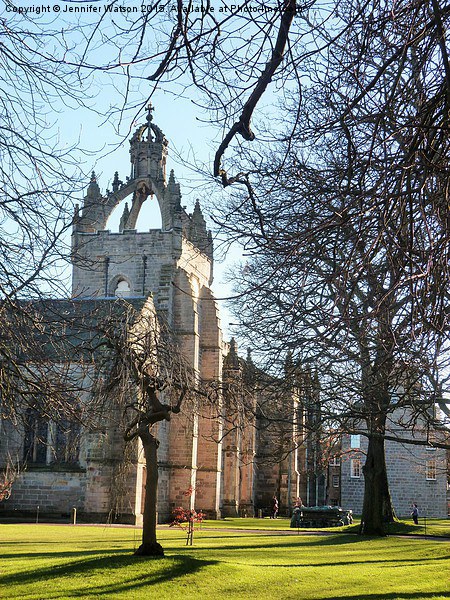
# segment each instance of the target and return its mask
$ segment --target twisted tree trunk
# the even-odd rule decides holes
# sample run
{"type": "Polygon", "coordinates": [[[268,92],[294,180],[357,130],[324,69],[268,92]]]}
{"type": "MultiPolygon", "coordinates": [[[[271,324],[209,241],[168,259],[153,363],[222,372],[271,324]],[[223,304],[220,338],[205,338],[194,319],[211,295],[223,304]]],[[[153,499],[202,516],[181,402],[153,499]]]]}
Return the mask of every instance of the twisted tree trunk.
{"type": "Polygon", "coordinates": [[[159,445],[158,440],[151,434],[148,425],[139,429],[139,437],[142,442],[146,464],[146,471],[145,494],[143,518],[142,543],[135,553],[136,555],[145,556],[155,556],[164,557],[164,551],[162,547],[157,541],[156,533],[157,517],[157,499],[158,477],[157,449],[159,445]]]}

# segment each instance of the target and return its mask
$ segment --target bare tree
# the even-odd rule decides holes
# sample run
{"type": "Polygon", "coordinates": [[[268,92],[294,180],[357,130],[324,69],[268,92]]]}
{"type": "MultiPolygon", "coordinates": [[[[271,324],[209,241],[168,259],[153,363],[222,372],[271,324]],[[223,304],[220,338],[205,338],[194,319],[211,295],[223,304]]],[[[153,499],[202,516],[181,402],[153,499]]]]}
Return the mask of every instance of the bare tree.
{"type": "MultiPolygon", "coordinates": [[[[248,244],[261,255],[258,268],[268,271],[262,282],[257,276],[245,278],[243,292],[268,290],[272,301],[255,307],[256,314],[265,305],[261,323],[272,319],[273,331],[269,348],[283,339],[296,353],[328,331],[328,348],[319,348],[325,358],[333,346],[333,381],[359,381],[358,399],[369,397],[371,440],[383,435],[383,414],[376,411],[387,402],[387,391],[397,384],[399,365],[404,365],[431,400],[440,394],[439,361],[447,342],[448,221],[447,217],[449,60],[444,38],[450,10],[433,0],[395,3],[349,1],[324,6],[318,1],[299,7],[288,0],[267,10],[263,3],[244,2],[238,9],[213,12],[212,4],[200,13],[180,0],[171,15],[153,10],[107,32],[113,54],[108,62],[99,66],[93,58],[106,18],[92,31],[81,56],[60,37],[65,59],[54,59],[43,51],[35,30],[13,29],[3,20],[8,43],[1,47],[15,83],[17,70],[24,74],[32,116],[35,105],[35,90],[47,89],[68,99],[61,77],[75,66],[78,73],[101,71],[120,72],[126,79],[124,103],[135,111],[141,103],[127,103],[133,83],[144,77],[149,80],[148,97],[160,86],[187,88],[194,85],[200,102],[225,130],[215,158],[214,172],[224,186],[241,182],[248,193],[231,199],[234,222],[230,236],[247,236],[248,244]],[[270,83],[284,89],[283,117],[291,122],[281,160],[273,158],[279,169],[265,168],[264,161],[238,151],[232,163],[224,164],[225,151],[235,147],[237,135],[253,141],[251,120],[270,83]],[[308,314],[310,330],[304,333],[300,314],[308,314]],[[35,66],[34,81],[22,65],[35,66]],[[272,205],[274,192],[284,203],[272,205]],[[28,64],[20,52],[34,58],[28,64]],[[323,220],[316,218],[324,206],[323,220]],[[236,175],[228,175],[231,165],[236,175]]],[[[33,213],[46,241],[41,249],[33,241],[12,248],[8,255],[29,257],[30,272],[4,270],[8,298],[31,284],[56,246],[60,204],[54,204],[50,224],[37,204],[33,213]]],[[[19,129],[18,139],[23,163],[36,165],[35,149],[19,129]]],[[[41,182],[43,167],[33,168],[34,179],[41,182]]],[[[30,179],[24,165],[18,182],[30,179]]],[[[277,127],[271,123],[269,138],[277,137],[277,127]]],[[[15,148],[8,142],[9,128],[5,128],[5,148],[15,148]]],[[[37,189],[48,194],[48,181],[37,189]]],[[[268,339],[268,331],[259,329],[263,339],[268,339]]],[[[20,108],[20,89],[14,104],[20,108]]],[[[9,190],[10,170],[4,178],[9,190]]],[[[13,200],[26,197],[13,192],[13,200]]],[[[12,218],[23,213],[15,208],[12,218]]],[[[40,158],[48,156],[38,147],[40,158]]]]}
{"type": "Polygon", "coordinates": [[[407,425],[434,426],[432,406],[442,398],[448,353],[448,224],[444,207],[448,202],[447,118],[448,92],[448,57],[441,33],[450,13],[433,2],[399,3],[393,11],[382,2],[360,3],[348,1],[331,13],[329,23],[316,21],[314,59],[296,63],[298,74],[301,63],[308,77],[299,102],[296,85],[287,90],[283,113],[292,117],[281,145],[271,152],[260,147],[257,152],[241,153],[238,181],[245,185],[246,193],[230,195],[228,207],[217,220],[231,239],[239,239],[251,259],[233,276],[238,282],[239,325],[248,332],[253,344],[275,361],[285,346],[298,354],[299,360],[315,362],[321,374],[322,415],[351,431],[364,419],[369,437],[369,450],[364,470],[366,486],[363,526],[364,532],[383,533],[383,519],[392,518],[384,459],[384,441],[389,421],[398,406],[407,406],[412,413],[407,425]]]}
{"type": "MultiPolygon", "coordinates": [[[[62,283],[56,277],[58,263],[68,253],[64,238],[71,223],[73,212],[73,199],[80,190],[80,150],[59,138],[58,119],[63,109],[70,110],[84,104],[90,98],[82,89],[82,85],[74,67],[64,63],[64,55],[68,50],[64,33],[54,24],[30,20],[26,16],[4,11],[0,18],[2,72],[0,111],[1,118],[0,131],[0,182],[2,192],[0,198],[1,247],[0,262],[0,297],[12,301],[18,297],[38,297],[51,288],[60,292],[62,283]]],[[[8,1],[5,8],[11,8],[12,4],[8,1]]]]}
{"type": "MultiPolygon", "coordinates": [[[[383,519],[392,518],[384,459],[384,440],[388,423],[398,406],[405,406],[433,426],[433,404],[442,399],[442,379],[448,359],[448,290],[442,283],[448,279],[447,263],[448,227],[438,206],[445,202],[448,173],[444,159],[431,168],[424,164],[422,149],[410,146],[411,130],[419,137],[426,133],[421,122],[413,130],[417,108],[423,100],[423,89],[417,84],[413,89],[407,75],[420,81],[414,50],[409,58],[404,59],[399,79],[397,71],[385,70],[371,98],[354,105],[352,112],[344,113],[359,82],[351,70],[342,73],[338,89],[331,85],[310,90],[308,112],[300,119],[298,134],[289,138],[289,157],[277,162],[276,154],[269,157],[270,166],[256,165],[261,177],[245,199],[235,195],[228,208],[233,217],[220,220],[231,236],[246,236],[244,244],[253,257],[236,276],[240,284],[240,323],[272,353],[287,345],[303,360],[316,362],[322,374],[322,396],[330,409],[329,416],[349,429],[361,419],[366,420],[369,449],[364,471],[366,484],[363,527],[367,533],[383,533],[383,519]]],[[[340,65],[355,62],[359,56],[358,44],[352,54],[352,47],[334,48],[340,65]]],[[[376,59],[387,49],[382,45],[366,59],[367,70],[376,65],[376,59]]],[[[408,423],[412,428],[418,421],[413,415],[408,423]]]]}
{"type": "Polygon", "coordinates": [[[11,456],[7,457],[6,465],[3,470],[0,474],[0,502],[4,500],[9,498],[11,494],[13,485],[15,481],[19,475],[21,471],[21,464],[13,460],[11,456]]]}
{"type": "Polygon", "coordinates": [[[108,397],[116,408],[125,443],[139,442],[142,446],[146,467],[145,497],[143,513],[142,545],[136,550],[137,555],[163,556],[165,552],[157,540],[156,529],[157,517],[158,467],[157,451],[159,444],[157,435],[158,423],[170,420],[172,415],[180,412],[183,402],[192,411],[198,410],[199,385],[195,375],[185,362],[179,348],[168,327],[157,314],[151,296],[141,311],[137,312],[131,305],[123,304],[123,313],[104,321],[99,327],[103,340],[101,345],[107,348],[103,364],[97,364],[101,380],[97,394],[108,397]]]}
{"type": "Polygon", "coordinates": [[[29,19],[26,15],[17,13],[17,8],[8,0],[0,17],[0,57],[2,65],[0,116],[0,312],[2,333],[0,343],[0,392],[3,417],[15,422],[21,398],[30,397],[29,407],[44,388],[53,392],[49,396],[62,398],[63,376],[41,366],[48,363],[37,340],[45,328],[43,315],[32,304],[22,301],[66,294],[64,267],[70,254],[67,240],[73,214],[73,201],[80,188],[80,150],[60,138],[58,130],[59,113],[64,109],[76,109],[90,97],[81,88],[81,81],[74,67],[65,63],[64,55],[69,50],[64,33],[52,20],[29,19]],[[48,387],[43,383],[48,373],[48,387]],[[25,355],[30,362],[26,364],[25,355]]]}
{"type": "MultiPolygon", "coordinates": [[[[314,364],[319,370],[321,386],[321,418],[350,431],[359,432],[369,436],[369,451],[364,469],[367,502],[378,504],[365,507],[363,519],[367,533],[383,532],[383,521],[390,513],[383,445],[389,422],[398,407],[408,407],[414,415],[404,427],[418,425],[417,414],[431,427],[435,426],[432,408],[436,401],[441,401],[448,358],[448,329],[446,311],[440,314],[441,329],[432,325],[436,309],[433,303],[421,301],[423,294],[417,279],[411,290],[411,279],[404,275],[410,264],[401,249],[403,234],[415,216],[390,197],[368,194],[367,202],[360,189],[343,193],[339,176],[340,167],[339,152],[335,152],[336,162],[321,170],[308,167],[299,157],[293,158],[288,178],[282,180],[279,171],[264,173],[256,196],[258,210],[249,212],[246,204],[237,199],[230,209],[233,215],[233,228],[246,237],[248,261],[233,273],[239,295],[237,315],[241,334],[247,335],[253,347],[272,364],[279,362],[284,348],[290,348],[301,364],[314,364]],[[356,424],[366,421],[367,431],[356,424]]],[[[416,268],[421,272],[434,250],[416,230],[415,241],[416,268]]],[[[447,296],[440,295],[442,305],[447,306],[447,296]]],[[[416,228],[421,222],[415,219],[416,228]]]]}
{"type": "MultiPolygon", "coordinates": [[[[179,0],[168,11],[159,6],[144,13],[130,12],[124,24],[110,24],[109,15],[104,15],[87,37],[81,56],[68,53],[82,70],[103,71],[125,81],[122,104],[112,110],[121,115],[128,109],[135,110],[143,104],[134,93],[144,79],[150,83],[143,93],[147,98],[162,89],[172,93],[192,93],[195,102],[206,111],[208,123],[217,123],[224,134],[214,157],[213,172],[225,187],[236,182],[247,185],[248,164],[241,160],[239,138],[243,138],[243,148],[250,142],[263,138],[269,141],[281,133],[276,121],[283,123],[289,115],[299,118],[308,108],[302,101],[312,82],[319,80],[325,87],[331,84],[336,93],[346,91],[338,86],[352,73],[359,86],[353,97],[342,106],[341,117],[345,120],[358,106],[372,102],[380,80],[389,69],[396,73],[391,91],[395,90],[395,80],[415,80],[404,68],[406,55],[415,53],[419,70],[427,82],[422,100],[411,119],[411,124],[419,125],[422,133],[410,137],[411,146],[420,147],[430,156],[425,162],[430,169],[436,167],[442,154],[436,151],[437,145],[446,144],[446,105],[448,96],[450,69],[444,34],[448,25],[449,9],[434,0],[400,0],[393,9],[391,4],[380,0],[335,2],[310,1],[302,3],[286,0],[269,3],[246,0],[234,6],[208,1],[200,6],[179,0]],[[268,130],[264,130],[264,110],[259,110],[263,98],[272,104],[272,94],[284,98],[291,95],[301,100],[300,105],[293,108],[284,105],[271,112],[268,130]],[[95,57],[96,48],[104,32],[108,32],[109,58],[101,65],[95,57]],[[350,61],[339,59],[340,48],[349,43],[355,50],[350,61]],[[368,54],[376,55],[376,61],[369,65],[368,54]],[[227,150],[231,150],[232,159],[225,160],[227,150]],[[255,116],[258,122],[257,130],[251,124],[255,116]]],[[[383,104],[377,102],[372,116],[376,119],[383,104]]],[[[110,4],[111,13],[120,9],[115,1],[110,4]]],[[[392,101],[387,91],[385,105],[392,101]]]]}
{"type": "MultiPolygon", "coordinates": [[[[124,81],[120,100],[110,113],[122,119],[126,111],[135,111],[143,108],[142,93],[146,102],[159,90],[166,90],[171,94],[183,94],[190,89],[195,102],[208,113],[207,122],[218,124],[223,131],[223,140],[217,149],[213,167],[215,177],[219,177],[225,187],[240,179],[239,175],[228,176],[223,159],[227,148],[233,146],[238,136],[249,142],[256,138],[251,123],[254,112],[269,89],[286,84],[296,86],[300,83],[299,75],[302,61],[310,55],[311,49],[306,47],[305,41],[311,30],[319,25],[311,23],[311,15],[317,14],[322,3],[313,1],[298,5],[294,0],[269,3],[248,0],[233,6],[208,1],[199,7],[190,1],[177,0],[176,4],[166,7],[155,7],[145,12],[131,11],[120,24],[110,22],[109,15],[105,14],[86,37],[82,54],[69,53],[68,60],[80,67],[81,72],[106,72],[115,82],[124,81]],[[96,48],[107,32],[108,57],[101,65],[96,56],[96,48]],[[143,92],[142,80],[149,82],[143,92]]],[[[118,11],[120,3],[115,0],[110,4],[110,12],[118,11]]]]}

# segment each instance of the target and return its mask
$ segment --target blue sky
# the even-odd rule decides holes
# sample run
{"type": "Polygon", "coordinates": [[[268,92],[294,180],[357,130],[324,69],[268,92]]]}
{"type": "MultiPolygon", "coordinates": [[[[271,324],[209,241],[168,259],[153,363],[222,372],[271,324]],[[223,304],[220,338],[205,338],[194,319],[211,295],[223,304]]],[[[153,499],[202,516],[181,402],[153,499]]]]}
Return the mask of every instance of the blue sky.
{"type": "MultiPolygon", "coordinates": [[[[120,109],[127,81],[124,68],[109,72],[97,71],[87,79],[80,77],[80,86],[89,96],[86,107],[60,104],[51,107],[50,116],[55,119],[54,128],[62,148],[68,148],[76,144],[87,152],[78,152],[79,163],[85,174],[87,187],[91,171],[95,170],[102,193],[111,188],[114,171],[123,181],[130,171],[129,152],[129,139],[134,129],[145,120],[144,106],[153,88],[147,78],[151,66],[143,63],[140,79],[138,68],[132,82],[129,102],[135,109],[107,117],[113,105],[120,109]]],[[[165,89],[159,88],[152,95],[152,103],[155,107],[154,120],[164,132],[169,142],[168,170],[173,168],[183,194],[182,204],[190,213],[198,197],[208,222],[208,203],[212,192],[211,173],[214,154],[223,134],[219,126],[209,123],[210,115],[197,103],[199,99],[194,89],[188,86],[188,79],[183,77],[175,82],[166,82],[165,89]],[[203,177],[198,169],[206,171],[207,176],[203,177]]],[[[70,50],[67,54],[68,60],[76,61],[76,54],[82,54],[87,37],[99,20],[98,14],[63,14],[64,8],[69,7],[107,5],[101,0],[93,0],[88,3],[81,0],[56,0],[50,5],[50,13],[24,15],[3,11],[2,16],[26,27],[36,26],[48,31],[77,25],[76,31],[66,36],[70,50]],[[61,12],[54,12],[54,7],[59,7],[61,12]]],[[[226,262],[218,262],[216,252],[214,291],[217,298],[231,296],[230,286],[223,283],[223,272],[233,262],[241,258],[240,248],[235,248],[228,254],[226,262]]],[[[91,64],[106,64],[117,48],[98,34],[86,59],[91,64]]],[[[137,229],[146,230],[160,225],[156,201],[143,206],[137,229]]],[[[108,32],[108,18],[125,27],[128,23],[122,15],[110,15],[102,24],[103,32],[108,32]]],[[[119,206],[107,226],[116,231],[123,207],[119,206]]],[[[231,319],[222,302],[221,309],[223,327],[226,331],[231,319]]],[[[40,6],[30,0],[16,0],[14,4],[23,8],[40,6]]],[[[124,0],[123,7],[142,6],[139,0],[124,0]]],[[[50,35],[45,50],[51,53],[52,39],[50,35]]],[[[228,194],[217,185],[214,194],[228,194]]],[[[222,4],[221,0],[213,0],[216,7],[222,4]]],[[[152,44],[153,31],[149,35],[152,44]]]]}
{"type": "MultiPolygon", "coordinates": [[[[169,141],[168,170],[174,169],[176,179],[181,184],[182,202],[188,212],[192,212],[197,197],[204,208],[204,215],[208,222],[207,201],[201,175],[195,169],[195,163],[211,170],[214,147],[213,142],[214,130],[198,122],[198,110],[187,98],[173,98],[157,91],[152,100],[155,107],[154,122],[160,126],[169,141]]],[[[99,116],[87,110],[76,109],[70,119],[61,118],[60,125],[61,136],[66,138],[69,145],[79,138],[80,146],[92,152],[99,150],[92,156],[80,155],[80,159],[83,163],[83,169],[88,177],[91,171],[95,170],[101,190],[110,189],[115,170],[119,172],[119,176],[123,181],[130,173],[129,148],[129,135],[119,134],[114,131],[114,123],[106,122],[99,116]]],[[[158,227],[160,223],[159,209],[155,199],[152,203],[149,198],[142,208],[136,229],[143,231],[158,227]]],[[[230,287],[222,282],[223,271],[234,260],[238,260],[240,256],[239,250],[235,249],[227,261],[215,262],[215,278],[213,286],[216,297],[228,296],[231,292],[230,287]]],[[[117,207],[106,226],[113,231],[117,231],[119,221],[123,208],[123,203],[117,207]]],[[[227,331],[231,317],[221,301],[222,328],[227,331]]],[[[96,98],[97,109],[105,100],[103,91],[96,98]]],[[[144,115],[135,125],[146,122],[144,115]]],[[[122,129],[127,132],[128,124],[122,129]]]]}

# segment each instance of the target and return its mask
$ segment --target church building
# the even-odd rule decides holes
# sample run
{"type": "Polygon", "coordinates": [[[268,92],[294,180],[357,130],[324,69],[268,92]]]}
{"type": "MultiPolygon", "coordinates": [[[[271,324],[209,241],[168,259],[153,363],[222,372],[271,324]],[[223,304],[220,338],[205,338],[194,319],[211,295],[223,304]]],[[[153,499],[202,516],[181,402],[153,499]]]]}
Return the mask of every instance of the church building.
{"type": "MultiPolygon", "coordinates": [[[[202,381],[224,382],[249,369],[252,361],[239,359],[234,342],[225,344],[222,335],[218,306],[210,287],[213,279],[213,243],[198,201],[191,215],[181,206],[181,192],[173,171],[166,173],[168,141],[154,121],[149,107],[145,124],[139,127],[130,140],[131,174],[122,181],[117,171],[110,190],[103,195],[93,173],[81,207],[77,207],[72,234],[72,300],[51,301],[73,315],[87,312],[92,305],[107,307],[119,298],[142,307],[150,296],[157,312],[169,325],[186,360],[202,381]],[[157,202],[161,213],[162,228],[139,232],[135,228],[144,202],[157,202]],[[118,233],[106,229],[111,213],[126,199],[118,233]]],[[[210,412],[187,417],[182,414],[158,424],[159,463],[158,510],[160,522],[169,521],[173,508],[180,506],[200,509],[210,517],[252,515],[258,510],[266,510],[274,494],[278,495],[286,512],[300,492],[301,451],[290,453],[278,448],[279,460],[272,457],[266,433],[274,439],[269,426],[257,434],[257,397],[265,394],[253,388],[249,402],[253,407],[246,427],[229,426],[230,418],[210,412]]],[[[103,432],[61,430],[60,424],[43,419],[19,426],[3,421],[0,445],[0,464],[10,457],[17,461],[26,460],[26,465],[15,481],[9,499],[0,503],[0,515],[32,514],[38,509],[45,515],[67,515],[75,507],[81,519],[104,521],[108,519],[139,524],[142,518],[145,467],[141,450],[135,443],[126,450],[116,427],[103,432]]],[[[298,449],[300,432],[294,424],[298,402],[291,392],[283,410],[292,412],[283,433],[286,444],[298,449]]],[[[233,414],[224,397],[223,408],[233,414]]]]}
{"type": "MultiPolygon", "coordinates": [[[[287,356],[285,374],[280,380],[259,371],[248,354],[247,359],[239,358],[235,341],[223,341],[218,305],[211,289],[213,278],[213,242],[198,201],[190,215],[181,204],[181,192],[173,171],[167,174],[166,164],[169,142],[154,121],[151,107],[144,122],[130,139],[131,174],[122,181],[116,171],[111,190],[103,194],[93,173],[81,206],[76,208],[72,236],[72,298],[45,302],[46,313],[65,315],[64,329],[77,333],[80,343],[69,360],[56,354],[46,362],[83,378],[82,392],[72,402],[86,407],[94,396],[89,359],[81,346],[92,315],[106,315],[122,310],[127,303],[140,312],[150,307],[168,324],[190,369],[204,382],[214,382],[221,395],[219,403],[158,423],[158,513],[160,522],[169,522],[176,507],[201,509],[209,518],[268,515],[273,495],[277,495],[281,514],[289,515],[299,496],[307,506],[342,503],[345,509],[361,509],[361,463],[364,447],[347,462],[328,464],[320,442],[320,410],[318,373],[293,367],[287,356]],[[138,232],[135,226],[144,203],[158,203],[162,227],[138,232]],[[111,213],[120,205],[124,205],[118,232],[106,230],[111,213]],[[83,336],[75,329],[84,327],[83,336]]],[[[81,521],[141,523],[145,490],[145,461],[139,443],[126,444],[117,421],[112,417],[104,427],[92,427],[39,412],[39,406],[28,406],[21,420],[0,418],[0,485],[2,470],[17,466],[10,488],[0,495],[0,518],[67,518],[75,508],[81,521]]],[[[444,463],[444,453],[425,448],[427,472],[417,475],[404,456],[391,473],[393,488],[401,472],[405,486],[398,501],[405,506],[410,499],[418,476],[425,480],[422,496],[438,507],[436,517],[445,512],[445,474],[436,476],[436,467],[444,463]]],[[[46,369],[45,360],[39,368],[46,369]]]]}

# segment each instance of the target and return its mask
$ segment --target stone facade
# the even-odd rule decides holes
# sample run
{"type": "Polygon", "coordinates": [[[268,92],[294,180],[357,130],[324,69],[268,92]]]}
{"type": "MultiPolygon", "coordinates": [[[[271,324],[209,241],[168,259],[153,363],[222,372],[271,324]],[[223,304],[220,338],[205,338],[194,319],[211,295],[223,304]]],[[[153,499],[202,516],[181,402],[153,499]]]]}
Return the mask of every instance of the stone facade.
{"type": "MultiPolygon", "coordinates": [[[[86,312],[91,305],[108,311],[119,295],[140,310],[154,306],[158,314],[168,322],[188,363],[203,381],[216,381],[219,385],[223,379],[224,359],[231,347],[223,342],[218,307],[210,288],[213,276],[212,240],[197,200],[193,213],[189,214],[182,208],[180,187],[173,172],[166,176],[167,141],[148,110],[147,123],[139,128],[130,140],[131,173],[123,182],[116,171],[111,191],[103,195],[93,172],[82,207],[77,207],[72,236],[72,300],[63,308],[76,321],[77,311],[86,312]],[[158,202],[162,219],[162,229],[137,232],[135,227],[143,202],[158,202]],[[106,229],[109,217],[118,204],[127,199],[117,233],[106,229]]],[[[63,517],[76,507],[80,518],[87,520],[116,520],[140,524],[145,490],[145,466],[141,449],[137,443],[124,446],[117,415],[110,413],[100,432],[80,431],[77,461],[54,460],[50,448],[55,445],[50,433],[58,424],[36,418],[32,425],[32,439],[24,426],[11,427],[4,420],[0,448],[0,465],[10,457],[20,460],[27,459],[26,469],[14,484],[14,494],[0,505],[0,514],[34,514],[38,505],[42,515],[63,517]]],[[[181,506],[200,509],[212,518],[230,514],[253,514],[257,495],[255,463],[257,438],[254,427],[250,426],[235,432],[223,430],[227,422],[220,394],[215,406],[206,407],[194,414],[177,415],[170,421],[157,424],[159,470],[158,511],[160,521],[167,521],[175,507],[181,506]]],[[[264,477],[265,492],[270,497],[280,491],[280,480],[285,485],[285,476],[264,477]]],[[[255,392],[247,390],[253,409],[256,401],[255,392]]],[[[234,370],[229,360],[226,369],[234,370]]]]}
{"type": "MultiPolygon", "coordinates": [[[[403,444],[386,439],[385,445],[387,473],[393,506],[397,516],[403,518],[410,516],[412,503],[418,503],[421,516],[447,518],[447,450],[439,448],[434,448],[424,445],[403,444]]],[[[342,439],[341,476],[341,503],[344,508],[352,509],[355,514],[361,514],[364,494],[364,479],[362,470],[367,449],[367,437],[344,435],[342,439]]],[[[426,432],[417,428],[414,433],[393,428],[389,433],[419,441],[426,441],[426,432]]]]}
{"type": "MultiPolygon", "coordinates": [[[[127,298],[152,296],[156,309],[168,322],[188,363],[203,380],[220,379],[222,375],[223,344],[217,304],[209,287],[212,281],[212,241],[197,201],[193,214],[189,216],[181,206],[180,186],[176,183],[173,171],[166,178],[166,162],[168,143],[159,127],[154,124],[149,110],[146,124],[138,129],[130,141],[131,173],[124,184],[115,176],[112,192],[103,197],[93,176],[73,233],[73,295],[78,298],[123,296],[127,298]],[[143,202],[158,202],[162,218],[162,229],[141,233],[134,230],[143,202]],[[117,205],[126,197],[131,197],[131,207],[125,206],[118,233],[104,231],[109,216],[117,205]]],[[[211,517],[220,516],[221,446],[220,421],[193,414],[191,418],[177,418],[158,426],[160,475],[158,509],[161,520],[167,520],[175,506],[190,503],[191,507],[198,506],[211,517]],[[186,490],[193,490],[187,501],[186,490]]],[[[128,508],[139,521],[143,493],[144,467],[137,447],[134,501],[128,508]]]]}

